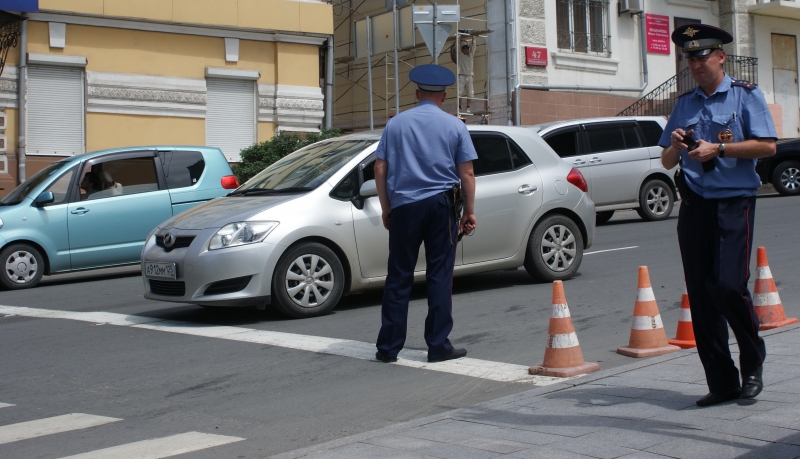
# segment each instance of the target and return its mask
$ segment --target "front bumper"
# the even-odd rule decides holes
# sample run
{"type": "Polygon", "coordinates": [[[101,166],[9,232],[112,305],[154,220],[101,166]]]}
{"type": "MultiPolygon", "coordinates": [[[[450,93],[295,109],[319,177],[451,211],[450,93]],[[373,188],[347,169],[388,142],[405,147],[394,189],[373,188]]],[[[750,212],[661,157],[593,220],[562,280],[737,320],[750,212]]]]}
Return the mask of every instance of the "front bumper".
{"type": "Polygon", "coordinates": [[[162,301],[186,303],[213,306],[239,306],[264,304],[270,302],[271,282],[274,268],[285,247],[263,242],[211,251],[207,250],[208,242],[217,229],[213,228],[199,231],[193,230],[169,230],[173,237],[178,238],[195,236],[188,247],[169,250],[156,244],[156,239],[164,236],[165,231],[159,230],[146,241],[142,257],[143,279],[145,298],[162,301]],[[147,262],[175,263],[176,271],[176,279],[148,278],[143,271],[147,262]]]}

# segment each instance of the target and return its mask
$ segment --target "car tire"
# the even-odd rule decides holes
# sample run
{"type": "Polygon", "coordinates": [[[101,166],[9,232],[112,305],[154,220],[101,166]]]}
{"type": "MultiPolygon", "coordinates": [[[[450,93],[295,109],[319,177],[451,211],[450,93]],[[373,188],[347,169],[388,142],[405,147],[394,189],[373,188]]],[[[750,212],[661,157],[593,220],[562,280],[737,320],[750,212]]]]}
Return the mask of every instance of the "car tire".
{"type": "Polygon", "coordinates": [[[613,210],[609,211],[605,211],[597,212],[596,215],[596,225],[601,225],[607,223],[613,216],[615,212],[616,211],[613,210]]]}
{"type": "Polygon", "coordinates": [[[35,287],[39,282],[44,274],[45,268],[44,258],[38,250],[29,244],[12,244],[4,249],[0,254],[4,269],[3,273],[0,277],[0,282],[6,289],[15,290],[35,287]]]}
{"type": "Polygon", "coordinates": [[[671,214],[674,204],[674,195],[671,187],[665,181],[658,179],[647,180],[640,190],[639,197],[640,206],[637,211],[641,218],[648,221],[658,221],[667,219],[671,214]]]}
{"type": "Polygon", "coordinates": [[[800,161],[793,161],[784,161],[777,165],[773,171],[771,183],[779,194],[787,196],[794,196],[800,194],[800,161]]]}
{"type": "Polygon", "coordinates": [[[327,314],[335,307],[343,294],[345,279],[344,270],[338,256],[328,247],[319,243],[303,243],[286,251],[276,265],[272,283],[272,302],[276,310],[287,316],[294,318],[307,318],[327,314]]]}
{"type": "Polygon", "coordinates": [[[582,261],[584,245],[582,235],[578,227],[572,219],[562,215],[551,215],[537,223],[530,235],[524,263],[525,270],[534,278],[543,281],[565,280],[572,277],[577,271],[582,261]]]}

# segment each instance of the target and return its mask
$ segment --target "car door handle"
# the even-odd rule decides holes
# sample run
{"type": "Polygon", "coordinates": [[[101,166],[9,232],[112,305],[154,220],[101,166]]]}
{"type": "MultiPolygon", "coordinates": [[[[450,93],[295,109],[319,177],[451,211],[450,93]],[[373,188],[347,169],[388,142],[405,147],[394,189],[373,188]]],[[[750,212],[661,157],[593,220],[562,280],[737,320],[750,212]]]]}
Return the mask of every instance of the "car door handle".
{"type": "Polygon", "coordinates": [[[526,195],[532,194],[534,192],[538,189],[538,187],[525,184],[518,188],[518,193],[526,195]]]}
{"type": "Polygon", "coordinates": [[[577,159],[572,163],[575,165],[583,165],[587,162],[581,159],[577,159]]]}
{"type": "Polygon", "coordinates": [[[83,207],[79,207],[71,211],[71,214],[80,215],[84,214],[90,211],[89,210],[83,207]]]}
{"type": "Polygon", "coordinates": [[[597,157],[595,157],[591,159],[590,158],[589,163],[597,163],[602,161],[603,160],[597,157]]]}

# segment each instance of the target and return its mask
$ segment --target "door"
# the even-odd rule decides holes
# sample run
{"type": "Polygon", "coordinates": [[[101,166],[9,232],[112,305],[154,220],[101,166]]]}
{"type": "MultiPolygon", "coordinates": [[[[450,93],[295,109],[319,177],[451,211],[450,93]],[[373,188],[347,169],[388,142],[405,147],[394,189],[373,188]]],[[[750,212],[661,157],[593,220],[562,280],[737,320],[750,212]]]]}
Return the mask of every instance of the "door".
{"type": "Polygon", "coordinates": [[[147,234],[160,223],[172,216],[171,203],[169,192],[164,185],[159,183],[154,152],[146,152],[139,154],[118,155],[110,159],[101,159],[90,162],[83,169],[80,182],[80,199],[68,206],[68,223],[71,260],[73,269],[80,269],[140,262],[140,255],[147,234]]]}
{"type": "Polygon", "coordinates": [[[526,239],[529,225],[541,206],[543,193],[541,176],[526,154],[510,139],[500,133],[472,133],[472,138],[478,157],[473,163],[476,180],[475,212],[478,223],[474,235],[463,237],[463,264],[467,264],[508,258],[515,255],[526,239]]]}
{"type": "Polygon", "coordinates": [[[592,186],[591,173],[587,156],[584,154],[585,150],[581,141],[580,130],[580,126],[571,126],[560,128],[543,135],[543,138],[554,151],[568,164],[573,167],[578,168],[584,177],[591,193],[592,186]]]}
{"type": "MultiPolygon", "coordinates": [[[[676,68],[676,74],[679,74],[683,71],[688,68],[688,63],[686,60],[682,51],[682,46],[675,44],[676,68]]],[[[687,78],[678,80],[677,95],[679,95],[695,87],[695,81],[688,76],[687,78]]],[[[698,24],[702,22],[701,20],[697,19],[674,17],[674,28],[673,30],[684,25],[691,24],[698,24]]]]}
{"type": "Polygon", "coordinates": [[[40,241],[48,241],[45,245],[49,263],[50,272],[63,272],[71,269],[68,232],[68,208],[71,188],[78,166],[73,166],[54,181],[44,190],[52,192],[55,200],[41,207],[33,207],[30,219],[31,226],[38,229],[40,241]]]}
{"type": "Polygon", "coordinates": [[[771,34],[772,48],[773,71],[775,103],[782,107],[783,138],[792,138],[800,136],[800,108],[798,104],[798,78],[796,37],[792,35],[771,34]]]}
{"type": "Polygon", "coordinates": [[[650,152],[638,137],[635,121],[631,121],[604,123],[594,123],[584,125],[589,153],[588,160],[592,184],[590,195],[596,206],[601,206],[633,202],[638,199],[638,183],[650,168],[650,152]]]}

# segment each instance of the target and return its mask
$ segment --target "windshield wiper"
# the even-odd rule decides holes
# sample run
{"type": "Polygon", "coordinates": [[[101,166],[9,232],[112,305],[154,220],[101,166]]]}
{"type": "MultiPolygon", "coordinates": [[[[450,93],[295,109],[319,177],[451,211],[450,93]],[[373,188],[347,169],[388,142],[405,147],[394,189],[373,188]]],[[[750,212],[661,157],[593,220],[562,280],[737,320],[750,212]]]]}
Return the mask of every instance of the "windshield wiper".
{"type": "Polygon", "coordinates": [[[235,191],[228,194],[227,196],[261,195],[275,194],[286,193],[292,193],[312,191],[314,189],[310,187],[287,187],[289,188],[273,189],[275,188],[269,189],[254,188],[248,189],[235,191]]]}

